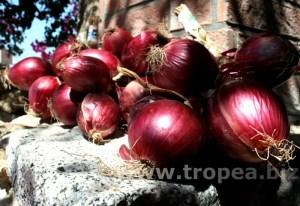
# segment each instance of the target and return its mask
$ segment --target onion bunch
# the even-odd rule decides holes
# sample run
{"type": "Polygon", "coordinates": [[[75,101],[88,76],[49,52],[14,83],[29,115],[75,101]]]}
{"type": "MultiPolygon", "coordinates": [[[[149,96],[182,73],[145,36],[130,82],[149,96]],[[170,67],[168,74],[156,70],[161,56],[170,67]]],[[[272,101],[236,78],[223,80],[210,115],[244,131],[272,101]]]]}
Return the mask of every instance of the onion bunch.
{"type": "Polygon", "coordinates": [[[287,162],[292,159],[295,145],[288,141],[289,127],[286,110],[280,99],[271,89],[285,81],[294,71],[299,59],[298,53],[292,44],[280,37],[269,34],[260,34],[247,39],[235,53],[231,50],[223,54],[230,63],[219,65],[215,57],[201,44],[191,39],[179,38],[165,39],[156,31],[146,30],[134,37],[124,29],[119,28],[103,35],[103,48],[88,48],[75,41],[64,42],[56,48],[50,65],[40,58],[32,57],[24,59],[8,70],[8,76],[11,82],[20,89],[29,90],[29,111],[39,116],[45,121],[49,121],[51,117],[68,126],[78,125],[84,137],[93,143],[102,144],[114,136],[121,126],[128,135],[128,146],[122,145],[119,151],[120,157],[126,160],[150,161],[157,166],[169,166],[174,162],[182,162],[199,156],[208,136],[217,144],[219,149],[232,158],[241,161],[254,163],[276,159],[280,162],[287,162]]]}

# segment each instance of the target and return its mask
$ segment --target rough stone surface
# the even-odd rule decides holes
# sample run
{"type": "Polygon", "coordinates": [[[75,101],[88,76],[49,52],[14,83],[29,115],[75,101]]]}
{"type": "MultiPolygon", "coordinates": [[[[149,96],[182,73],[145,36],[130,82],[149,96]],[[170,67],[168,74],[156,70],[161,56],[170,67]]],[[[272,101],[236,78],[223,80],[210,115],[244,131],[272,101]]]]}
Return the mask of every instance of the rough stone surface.
{"type": "Polygon", "coordinates": [[[120,145],[126,142],[126,137],[117,138],[101,146],[93,144],[85,140],[77,127],[70,129],[65,129],[56,125],[50,126],[46,125],[41,128],[19,130],[8,135],[9,143],[6,148],[7,156],[8,170],[19,205],[25,206],[40,205],[62,205],[66,206],[83,205],[141,205],[145,206],[150,205],[189,205],[216,206],[220,205],[215,187],[211,186],[204,191],[197,191],[194,186],[168,183],[162,181],[150,180],[138,178],[120,178],[103,175],[100,171],[100,162],[110,168],[118,169],[125,163],[116,155],[120,145]]]}

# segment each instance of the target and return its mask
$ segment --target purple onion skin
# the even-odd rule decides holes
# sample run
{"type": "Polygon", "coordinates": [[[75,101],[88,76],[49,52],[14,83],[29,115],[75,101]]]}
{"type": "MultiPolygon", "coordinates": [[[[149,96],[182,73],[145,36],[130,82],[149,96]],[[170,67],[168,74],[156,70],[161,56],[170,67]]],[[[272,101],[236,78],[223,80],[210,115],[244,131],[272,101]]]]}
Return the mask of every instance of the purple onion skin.
{"type": "Polygon", "coordinates": [[[281,101],[272,91],[252,82],[238,81],[239,80],[229,82],[218,88],[214,94],[210,99],[208,103],[208,124],[210,128],[210,134],[214,140],[226,154],[232,158],[245,162],[255,163],[262,162],[262,158],[261,160],[254,151],[256,147],[260,152],[267,148],[260,140],[266,139],[259,135],[253,138],[258,133],[254,129],[272,136],[274,140],[282,140],[288,137],[289,131],[288,121],[286,111],[281,101]]]}
{"type": "Polygon", "coordinates": [[[82,95],[74,91],[73,91],[71,87],[65,84],[61,84],[60,87],[55,90],[51,99],[51,112],[55,119],[67,126],[73,126],[77,124],[76,117],[77,112],[79,103],[78,101],[80,100],[82,95]]]}
{"type": "Polygon", "coordinates": [[[77,116],[77,122],[79,127],[83,133],[86,138],[90,141],[94,141],[96,143],[101,143],[102,140],[109,137],[116,131],[120,118],[120,110],[118,105],[113,98],[105,94],[100,94],[90,93],[85,96],[80,106],[77,116]],[[93,133],[95,132],[99,133],[102,136],[98,139],[93,139],[93,133]]]}
{"type": "Polygon", "coordinates": [[[117,67],[120,63],[117,57],[108,51],[98,49],[94,49],[90,48],[89,49],[85,49],[80,52],[79,55],[93,57],[100,60],[104,63],[105,63],[112,77],[118,74],[117,67]]]}
{"type": "Polygon", "coordinates": [[[135,37],[130,41],[128,43],[123,49],[123,51],[121,57],[121,61],[124,67],[125,67],[143,76],[148,69],[148,65],[146,61],[147,54],[150,49],[151,46],[162,43],[161,42],[161,40],[157,32],[153,31],[144,31],[135,37]]]}
{"type": "Polygon", "coordinates": [[[51,114],[50,109],[48,106],[48,104],[55,90],[59,87],[60,83],[59,79],[57,77],[53,76],[42,76],[34,81],[30,87],[28,93],[29,104],[29,108],[35,113],[43,119],[41,120],[47,121],[51,119],[51,114]]]}
{"type": "Polygon", "coordinates": [[[138,157],[141,160],[148,160],[159,166],[162,166],[170,164],[175,161],[179,161],[188,157],[198,154],[199,151],[204,141],[205,133],[202,122],[193,111],[193,110],[181,103],[173,100],[159,100],[143,106],[134,116],[129,125],[128,132],[128,136],[130,148],[138,157]]]}
{"type": "Polygon", "coordinates": [[[22,90],[28,91],[31,85],[34,81],[40,77],[50,75],[52,75],[51,65],[46,61],[38,57],[28,57],[21,60],[11,67],[8,71],[8,77],[11,83],[18,88],[22,90]]]}
{"type": "Polygon", "coordinates": [[[163,47],[165,54],[165,59],[162,65],[153,71],[153,83],[158,86],[167,89],[173,90],[185,95],[186,95],[204,92],[211,88],[215,88],[215,82],[218,72],[218,67],[215,59],[212,55],[204,46],[197,42],[193,40],[185,39],[173,39],[167,44],[163,47]]]}
{"type": "Polygon", "coordinates": [[[295,71],[295,67],[298,63],[299,59],[299,54],[297,50],[289,41],[284,39],[279,36],[274,35],[266,33],[262,33],[253,36],[248,39],[242,44],[240,49],[236,53],[234,61],[237,66],[235,66],[234,70],[241,73],[241,75],[253,75],[255,80],[265,85],[270,87],[274,87],[279,85],[288,79],[295,71]]]}
{"type": "Polygon", "coordinates": [[[106,65],[100,60],[92,57],[84,56],[73,56],[64,60],[61,66],[62,72],[62,78],[65,82],[67,84],[73,88],[76,91],[84,93],[93,92],[98,92],[107,91],[111,89],[111,80],[109,71],[106,65]]]}
{"type": "Polygon", "coordinates": [[[133,38],[131,34],[126,30],[122,28],[116,28],[115,30],[107,32],[103,35],[103,49],[112,53],[118,57],[119,58],[121,57],[124,46],[126,46],[132,39],[133,38]]]}

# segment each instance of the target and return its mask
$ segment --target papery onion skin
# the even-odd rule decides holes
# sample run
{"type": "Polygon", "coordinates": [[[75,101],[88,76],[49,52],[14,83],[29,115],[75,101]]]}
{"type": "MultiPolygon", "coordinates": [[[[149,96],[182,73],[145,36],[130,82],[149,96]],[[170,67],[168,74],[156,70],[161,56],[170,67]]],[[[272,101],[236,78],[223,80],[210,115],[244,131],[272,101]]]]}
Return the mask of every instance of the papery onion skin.
{"type": "Polygon", "coordinates": [[[160,100],[150,103],[142,107],[134,116],[129,124],[128,133],[128,139],[131,151],[135,153],[139,158],[139,160],[148,160],[159,166],[167,165],[174,161],[180,161],[188,157],[198,154],[199,151],[204,141],[205,134],[202,121],[196,116],[192,109],[179,102],[172,100],[160,100]]]}
{"type": "Polygon", "coordinates": [[[103,139],[107,138],[113,134],[116,130],[120,119],[120,112],[118,104],[113,100],[113,98],[108,95],[104,94],[98,94],[90,93],[85,96],[80,106],[79,111],[77,115],[77,122],[79,127],[83,133],[86,138],[90,141],[96,143],[102,143],[103,139]]]}
{"type": "Polygon", "coordinates": [[[92,57],[75,55],[75,56],[69,57],[62,62],[61,67],[62,74],[62,78],[65,82],[67,84],[72,87],[75,91],[86,93],[96,91],[98,92],[110,90],[111,86],[111,80],[108,68],[103,62],[98,59],[92,57]]]}
{"type": "Polygon", "coordinates": [[[55,50],[54,52],[51,60],[52,68],[56,75],[59,76],[61,75],[61,72],[58,64],[64,59],[72,55],[73,55],[77,54],[80,50],[86,48],[84,45],[74,40],[70,41],[67,41],[59,45],[58,46],[55,50]]]}
{"type": "Polygon", "coordinates": [[[214,94],[210,99],[208,103],[208,120],[210,128],[210,133],[215,141],[223,150],[230,157],[241,161],[254,163],[264,161],[254,152],[255,148],[261,153],[268,147],[260,141],[266,139],[266,138],[258,134],[258,131],[270,136],[276,141],[280,141],[285,139],[288,137],[289,131],[288,121],[286,111],[280,99],[270,90],[256,83],[237,80],[235,81],[228,82],[216,90],[214,94]]]}
{"type": "Polygon", "coordinates": [[[270,87],[274,87],[279,85],[288,79],[295,71],[295,67],[298,63],[299,59],[299,54],[296,48],[287,40],[282,38],[282,37],[267,33],[260,33],[249,38],[242,44],[240,49],[237,50],[234,61],[238,65],[233,68],[239,72],[243,75],[248,75],[248,73],[254,72],[254,76],[255,80],[266,85],[270,87]]]}
{"type": "Polygon", "coordinates": [[[46,61],[38,57],[28,57],[21,60],[14,65],[10,68],[8,70],[8,78],[11,83],[15,86],[21,90],[23,90],[27,91],[33,82],[40,77],[50,75],[52,74],[51,68],[50,64],[46,61]]]}
{"type": "Polygon", "coordinates": [[[120,62],[117,57],[110,52],[104,50],[96,49],[88,48],[90,49],[85,49],[83,50],[79,53],[80,55],[93,57],[100,60],[105,63],[110,72],[111,76],[112,77],[118,74],[117,67],[118,66],[120,65],[120,62]]]}
{"type": "Polygon", "coordinates": [[[126,46],[128,42],[132,40],[133,37],[132,36],[129,32],[122,28],[116,28],[116,29],[106,32],[105,33],[103,36],[103,49],[112,53],[118,57],[120,59],[124,46],[126,46]]]}
{"type": "Polygon", "coordinates": [[[148,68],[148,63],[146,61],[147,56],[147,52],[149,51],[151,46],[158,44],[162,42],[159,35],[156,31],[143,31],[138,35],[131,40],[124,48],[122,53],[121,60],[123,66],[141,75],[145,74],[147,71],[149,67],[148,68]]]}
{"type": "Polygon", "coordinates": [[[51,114],[50,109],[48,106],[51,98],[55,90],[59,87],[60,83],[59,79],[57,77],[53,76],[43,76],[34,81],[32,85],[30,87],[28,92],[29,106],[30,111],[33,111],[36,115],[40,116],[43,120],[47,120],[51,119],[51,114]]]}
{"type": "Polygon", "coordinates": [[[55,119],[67,126],[73,126],[77,124],[76,115],[77,115],[77,111],[79,107],[79,103],[82,99],[82,95],[74,91],[73,91],[71,87],[65,84],[61,84],[60,87],[55,90],[53,94],[51,99],[51,103],[50,107],[51,113],[55,119]]]}
{"type": "Polygon", "coordinates": [[[163,47],[163,51],[165,56],[164,60],[161,65],[154,66],[152,69],[152,75],[153,83],[159,87],[167,89],[173,90],[182,94],[187,95],[195,93],[205,92],[209,89],[215,87],[215,82],[218,72],[218,67],[215,59],[205,47],[199,43],[193,40],[185,39],[173,39],[167,44],[163,47]]]}

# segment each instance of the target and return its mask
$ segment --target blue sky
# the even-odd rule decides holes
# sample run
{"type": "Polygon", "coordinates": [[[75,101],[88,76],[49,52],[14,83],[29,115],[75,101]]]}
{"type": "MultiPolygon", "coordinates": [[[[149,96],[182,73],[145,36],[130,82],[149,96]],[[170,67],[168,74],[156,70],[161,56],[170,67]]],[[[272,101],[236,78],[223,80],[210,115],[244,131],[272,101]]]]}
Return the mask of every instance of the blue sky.
{"type": "MultiPolygon", "coordinates": [[[[23,50],[23,53],[20,55],[13,56],[13,60],[12,58],[13,64],[14,64],[22,59],[26,57],[35,56],[40,56],[40,53],[35,53],[32,48],[30,44],[36,40],[43,41],[44,39],[44,35],[46,23],[46,21],[41,21],[37,19],[33,19],[35,20],[32,23],[31,28],[24,33],[24,40],[22,44],[20,45],[23,50]]],[[[19,4],[19,0],[7,0],[15,4],[19,4]]],[[[69,7],[65,9],[68,11],[73,7],[69,7]]],[[[52,51],[53,49],[54,48],[50,48],[49,51],[52,51]]]]}
{"type": "Polygon", "coordinates": [[[31,28],[25,32],[24,38],[24,42],[21,44],[21,48],[25,51],[19,56],[13,56],[13,63],[15,63],[22,59],[26,57],[33,56],[40,56],[40,55],[35,53],[32,49],[31,45],[30,44],[36,40],[43,40],[44,34],[45,21],[42,21],[35,19],[32,24],[31,28]]]}
{"type": "MultiPolygon", "coordinates": [[[[26,57],[33,56],[39,56],[39,54],[37,54],[33,51],[31,46],[30,44],[36,40],[43,40],[44,33],[45,21],[41,21],[36,19],[32,22],[32,25],[30,29],[26,31],[24,37],[24,41],[21,45],[22,50],[23,48],[23,52],[21,55],[17,56],[13,56],[13,64],[26,57]]],[[[17,0],[10,0],[12,3],[17,4],[20,2],[17,0]]]]}

